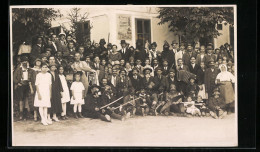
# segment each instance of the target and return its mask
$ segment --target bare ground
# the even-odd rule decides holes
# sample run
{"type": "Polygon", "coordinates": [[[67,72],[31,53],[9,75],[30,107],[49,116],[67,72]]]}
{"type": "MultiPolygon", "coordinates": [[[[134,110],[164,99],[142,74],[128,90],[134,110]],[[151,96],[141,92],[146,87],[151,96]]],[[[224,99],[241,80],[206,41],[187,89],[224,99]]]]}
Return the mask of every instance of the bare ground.
{"type": "Polygon", "coordinates": [[[75,119],[71,118],[68,120],[58,122],[54,122],[52,125],[44,126],[39,122],[29,121],[18,121],[13,123],[13,146],[133,146],[180,147],[193,146],[191,147],[201,146],[205,147],[212,146],[237,146],[237,138],[235,114],[231,114],[223,119],[214,119],[210,117],[197,117],[193,118],[170,116],[151,116],[130,118],[123,122],[115,119],[112,123],[102,121],[98,119],[91,119],[87,118],[75,119]]]}

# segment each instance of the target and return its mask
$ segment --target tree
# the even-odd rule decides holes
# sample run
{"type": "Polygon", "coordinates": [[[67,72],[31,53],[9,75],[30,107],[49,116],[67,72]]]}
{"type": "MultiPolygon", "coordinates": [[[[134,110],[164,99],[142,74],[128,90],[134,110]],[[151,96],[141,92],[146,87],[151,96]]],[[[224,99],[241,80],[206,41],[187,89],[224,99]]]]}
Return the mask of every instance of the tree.
{"type": "Polygon", "coordinates": [[[13,8],[12,11],[12,39],[14,51],[17,51],[19,45],[25,41],[30,42],[28,43],[32,42],[32,37],[33,37],[41,31],[47,31],[51,26],[51,21],[56,19],[56,17],[61,16],[58,11],[55,10],[50,8],[13,8]]]}
{"type": "Polygon", "coordinates": [[[82,14],[79,12],[81,12],[81,8],[72,8],[68,14],[67,20],[68,18],[70,21],[70,30],[69,30],[65,28],[65,32],[67,33],[71,33],[74,37],[75,35],[76,40],[79,45],[83,45],[86,39],[90,37],[90,31],[91,27],[88,23],[88,30],[84,30],[84,24],[88,18],[89,13],[87,12],[86,12],[82,14]]]}
{"type": "Polygon", "coordinates": [[[211,38],[215,38],[221,34],[216,28],[216,25],[225,21],[224,23],[226,26],[228,22],[232,27],[234,23],[233,8],[231,7],[162,7],[160,8],[159,9],[159,14],[158,18],[160,18],[160,22],[157,24],[161,25],[159,24],[169,23],[168,27],[169,27],[170,31],[176,32],[177,33],[181,36],[182,36],[187,40],[194,41],[192,42],[197,42],[202,38],[207,39],[211,38]]]}

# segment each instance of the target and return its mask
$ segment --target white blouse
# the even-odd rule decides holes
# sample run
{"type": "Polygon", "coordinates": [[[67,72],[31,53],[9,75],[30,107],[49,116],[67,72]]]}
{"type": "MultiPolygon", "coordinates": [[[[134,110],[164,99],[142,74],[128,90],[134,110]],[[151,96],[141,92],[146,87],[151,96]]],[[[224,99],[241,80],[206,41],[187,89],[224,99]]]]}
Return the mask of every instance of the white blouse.
{"type": "Polygon", "coordinates": [[[219,78],[220,82],[223,81],[232,81],[230,82],[235,83],[235,76],[231,73],[227,71],[223,72],[221,72],[217,75],[216,80],[218,80],[219,78]]]}

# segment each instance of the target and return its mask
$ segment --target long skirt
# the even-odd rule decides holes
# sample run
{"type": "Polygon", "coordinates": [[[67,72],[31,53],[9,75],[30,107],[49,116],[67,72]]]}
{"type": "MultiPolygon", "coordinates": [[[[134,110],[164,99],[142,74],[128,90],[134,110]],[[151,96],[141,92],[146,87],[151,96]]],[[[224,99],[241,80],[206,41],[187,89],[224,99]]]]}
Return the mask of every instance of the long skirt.
{"type": "Polygon", "coordinates": [[[234,101],[235,97],[234,90],[232,86],[232,83],[230,82],[225,82],[227,81],[221,83],[225,83],[224,84],[219,86],[220,92],[220,96],[224,98],[226,104],[232,103],[234,101]]]}

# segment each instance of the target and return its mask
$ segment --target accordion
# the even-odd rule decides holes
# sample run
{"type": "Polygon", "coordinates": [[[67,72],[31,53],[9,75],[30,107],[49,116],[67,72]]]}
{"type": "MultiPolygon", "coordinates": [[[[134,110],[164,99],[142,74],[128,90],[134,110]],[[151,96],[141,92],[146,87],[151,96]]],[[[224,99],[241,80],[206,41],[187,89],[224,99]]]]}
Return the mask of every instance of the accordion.
{"type": "Polygon", "coordinates": [[[192,77],[196,77],[196,75],[185,70],[181,70],[177,71],[177,79],[178,81],[182,81],[186,83],[189,83],[189,79],[192,77]]]}

